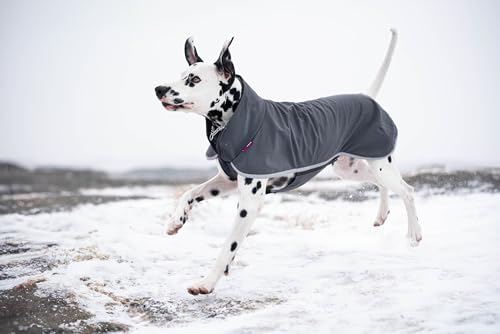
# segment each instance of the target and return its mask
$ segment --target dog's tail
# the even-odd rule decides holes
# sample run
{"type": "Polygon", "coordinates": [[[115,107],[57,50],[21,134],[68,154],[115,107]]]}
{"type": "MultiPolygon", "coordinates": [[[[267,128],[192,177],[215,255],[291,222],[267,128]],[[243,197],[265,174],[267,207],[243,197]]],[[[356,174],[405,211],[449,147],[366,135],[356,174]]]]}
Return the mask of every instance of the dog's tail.
{"type": "Polygon", "coordinates": [[[397,41],[398,35],[397,31],[394,27],[390,29],[392,35],[391,40],[382,65],[379,70],[375,79],[372,83],[366,94],[371,97],[375,98],[379,91],[388,70],[392,57],[397,41]]]}

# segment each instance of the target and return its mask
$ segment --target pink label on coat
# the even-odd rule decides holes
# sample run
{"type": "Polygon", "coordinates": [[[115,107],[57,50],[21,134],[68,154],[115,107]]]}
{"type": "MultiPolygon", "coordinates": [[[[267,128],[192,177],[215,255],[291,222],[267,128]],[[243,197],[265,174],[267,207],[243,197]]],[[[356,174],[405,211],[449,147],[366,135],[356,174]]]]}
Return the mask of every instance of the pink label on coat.
{"type": "Polygon", "coordinates": [[[248,151],[248,150],[253,144],[253,140],[251,141],[240,151],[244,152],[248,151]]]}

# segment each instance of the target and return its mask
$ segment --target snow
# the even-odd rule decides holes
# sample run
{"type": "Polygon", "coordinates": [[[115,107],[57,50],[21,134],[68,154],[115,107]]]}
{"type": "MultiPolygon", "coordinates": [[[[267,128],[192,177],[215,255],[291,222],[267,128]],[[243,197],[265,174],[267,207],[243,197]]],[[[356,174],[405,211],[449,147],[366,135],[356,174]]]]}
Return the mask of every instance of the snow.
{"type": "MultiPolygon", "coordinates": [[[[228,276],[221,279],[213,294],[206,296],[190,296],[185,289],[208,272],[231,228],[237,201],[236,197],[220,198],[200,203],[183,229],[175,236],[165,236],[165,223],[168,213],[173,211],[179,189],[174,187],[150,188],[116,189],[117,194],[144,195],[152,198],[95,205],[83,205],[72,211],[28,216],[15,214],[0,216],[0,238],[36,245],[57,243],[56,247],[38,248],[21,256],[46,256],[56,265],[40,274],[47,280],[38,284],[40,293],[72,293],[81,306],[95,315],[94,321],[112,321],[130,325],[132,333],[264,333],[344,333],[434,333],[453,332],[498,333],[500,321],[500,194],[479,193],[426,196],[417,194],[416,202],[424,238],[419,247],[411,248],[406,241],[406,215],[402,201],[391,197],[391,213],[385,225],[377,228],[372,226],[378,204],[377,199],[358,202],[324,200],[315,195],[303,196],[291,194],[268,196],[262,212],[238,254],[228,276]]],[[[0,289],[9,289],[27,279],[21,267],[5,268],[11,278],[0,281],[0,289]]],[[[104,189],[102,193],[115,194],[113,189],[104,189]]],[[[102,191],[93,189],[85,192],[95,194],[102,191]]],[[[4,264],[12,259],[2,258],[4,264]]]]}

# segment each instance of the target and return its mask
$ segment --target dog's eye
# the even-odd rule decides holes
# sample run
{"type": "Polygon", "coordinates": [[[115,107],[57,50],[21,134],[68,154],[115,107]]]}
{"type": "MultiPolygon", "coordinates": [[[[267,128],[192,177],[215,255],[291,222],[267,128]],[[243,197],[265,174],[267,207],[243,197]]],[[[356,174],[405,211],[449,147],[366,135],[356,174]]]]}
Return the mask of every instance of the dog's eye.
{"type": "Polygon", "coordinates": [[[197,77],[199,76],[195,76],[190,80],[194,83],[198,83],[201,82],[201,78],[197,77]]]}

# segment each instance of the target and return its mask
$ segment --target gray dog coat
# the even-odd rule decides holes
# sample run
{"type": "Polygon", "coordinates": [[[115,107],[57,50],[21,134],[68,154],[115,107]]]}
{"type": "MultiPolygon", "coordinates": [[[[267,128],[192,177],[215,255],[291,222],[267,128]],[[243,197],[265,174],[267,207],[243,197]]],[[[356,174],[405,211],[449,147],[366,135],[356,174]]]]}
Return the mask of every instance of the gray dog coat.
{"type": "Polygon", "coordinates": [[[250,178],[271,178],[295,174],[295,176],[282,191],[294,189],[304,184],[328,165],[333,163],[340,154],[366,159],[378,159],[387,157],[394,149],[397,136],[397,128],[388,114],[371,98],[362,94],[337,95],[299,103],[270,101],[259,97],[243,79],[238,77],[242,84],[242,95],[234,114],[224,128],[218,128],[207,119],[207,134],[210,144],[206,154],[208,159],[217,159],[222,169],[233,180],[239,175],[250,178]]]}

